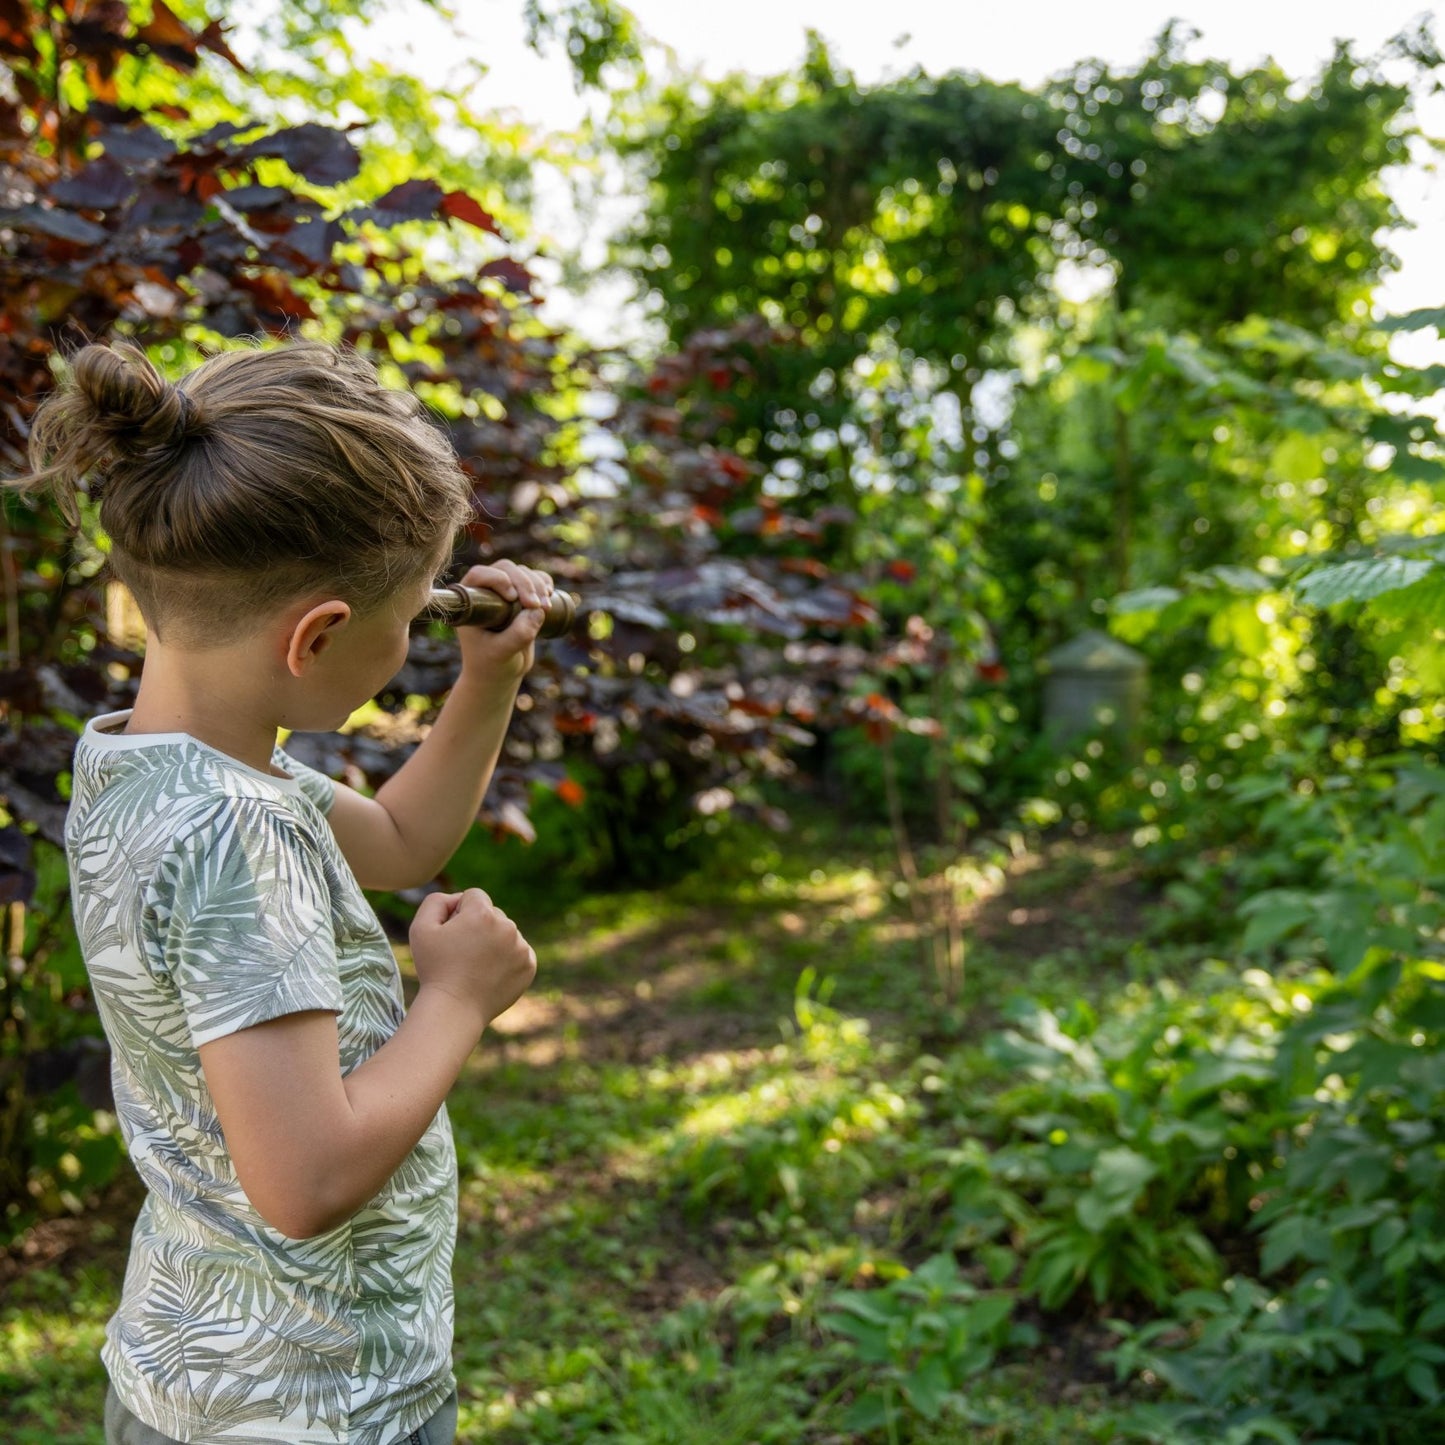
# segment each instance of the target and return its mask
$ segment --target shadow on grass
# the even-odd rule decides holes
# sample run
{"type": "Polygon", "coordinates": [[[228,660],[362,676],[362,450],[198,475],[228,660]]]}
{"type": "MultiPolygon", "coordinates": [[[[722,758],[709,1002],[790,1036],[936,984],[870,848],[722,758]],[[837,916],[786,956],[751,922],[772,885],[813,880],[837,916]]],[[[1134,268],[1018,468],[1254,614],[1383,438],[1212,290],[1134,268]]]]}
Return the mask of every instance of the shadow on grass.
{"type": "MultiPolygon", "coordinates": [[[[492,1029],[448,1100],[461,1162],[461,1226],[456,1259],[458,1367],[471,1420],[489,1419],[509,1441],[531,1415],[519,1406],[512,1426],[485,1404],[511,1394],[520,1402],[592,1388],[603,1412],[626,1382],[604,1388],[594,1360],[601,1345],[645,1351],[658,1319],[694,1301],[711,1301],[742,1273],[804,1246],[787,1235],[769,1238],[749,1216],[774,1187],[764,1134],[746,1134],[748,1101],[772,1083],[783,1097],[764,1122],[781,1138],[806,1136],[834,1088],[841,1101],[916,1053],[941,1016],[910,913],[874,834],[861,842],[819,826],[718,875],[696,875],[664,891],[594,896],[519,920],[542,960],[537,986],[492,1029]],[[792,1030],[798,977],[810,967],[831,986],[832,1007],[870,1022],[869,1048],[843,1059],[807,1052],[792,1030]],[[742,1172],[690,1214],[686,1198],[688,1121],[730,1107],[736,1147],[718,1157],[742,1172]]],[[[1024,988],[1099,991],[1140,963],[1135,945],[1151,900],[1117,839],[1065,840],[973,872],[964,903],[969,950],[958,1040],[987,1033],[1006,994],[1024,988]]],[[[99,1333],[118,1293],[139,1190],[130,1174],[83,1218],[44,1224],[8,1252],[0,1274],[7,1298],[0,1312],[0,1438],[15,1445],[100,1445],[99,1333]]],[[[863,1183],[803,1183],[829,1190],[819,1229],[862,1247],[845,1216],[863,1183]]],[[[826,1169],[822,1152],[782,1161],[826,1169]]],[[[657,1388],[688,1392],[669,1376],[657,1388]]]]}

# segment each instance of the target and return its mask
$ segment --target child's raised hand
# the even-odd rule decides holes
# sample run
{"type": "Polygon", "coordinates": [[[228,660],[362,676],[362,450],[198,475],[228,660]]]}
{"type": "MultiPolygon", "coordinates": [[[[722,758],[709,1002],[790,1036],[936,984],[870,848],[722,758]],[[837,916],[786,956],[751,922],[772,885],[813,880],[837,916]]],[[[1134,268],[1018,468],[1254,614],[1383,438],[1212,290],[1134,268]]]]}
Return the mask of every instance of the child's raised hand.
{"type": "Polygon", "coordinates": [[[496,633],[480,627],[458,628],[457,633],[464,669],[482,669],[506,682],[517,682],[530,670],[534,661],[534,643],[546,616],[547,605],[554,589],[552,579],[544,573],[506,560],[493,564],[481,564],[471,567],[459,581],[465,586],[489,588],[508,600],[519,600],[524,608],[506,629],[496,633]]]}
{"type": "Polygon", "coordinates": [[[415,972],[422,988],[444,992],[466,1006],[479,1008],[486,1025],[511,1006],[532,983],[537,967],[536,954],[511,920],[481,889],[471,888],[459,894],[431,893],[418,908],[409,932],[415,972]]]}

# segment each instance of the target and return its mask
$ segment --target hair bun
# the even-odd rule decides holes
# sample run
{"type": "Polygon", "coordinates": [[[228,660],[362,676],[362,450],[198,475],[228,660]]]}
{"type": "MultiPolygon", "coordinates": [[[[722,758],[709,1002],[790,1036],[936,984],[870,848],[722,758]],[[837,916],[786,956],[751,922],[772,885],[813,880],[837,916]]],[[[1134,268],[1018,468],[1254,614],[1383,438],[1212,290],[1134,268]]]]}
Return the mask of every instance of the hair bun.
{"type": "Polygon", "coordinates": [[[114,437],[127,434],[127,440],[144,448],[180,441],[190,419],[185,397],[164,378],[138,347],[125,341],[111,344],[88,344],[73,357],[70,364],[76,390],[90,402],[96,424],[114,437]]]}
{"type": "Polygon", "coordinates": [[[97,497],[115,474],[128,485],[134,480],[168,473],[184,442],[197,431],[198,420],[189,398],[165,380],[138,346],[120,340],[112,344],[89,344],[70,357],[68,377],[44,399],[33,418],[28,443],[30,474],[4,484],[24,494],[52,492],[69,524],[80,526],[78,495],[84,490],[97,497]]]}

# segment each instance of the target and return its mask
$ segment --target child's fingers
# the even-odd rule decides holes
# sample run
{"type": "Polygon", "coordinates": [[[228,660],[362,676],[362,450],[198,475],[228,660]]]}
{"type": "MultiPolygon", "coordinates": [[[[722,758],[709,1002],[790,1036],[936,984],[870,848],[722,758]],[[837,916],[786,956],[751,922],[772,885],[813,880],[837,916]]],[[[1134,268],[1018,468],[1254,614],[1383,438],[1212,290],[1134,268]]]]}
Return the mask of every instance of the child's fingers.
{"type": "Polygon", "coordinates": [[[464,911],[491,910],[494,906],[490,897],[485,891],[477,887],[473,887],[456,896],[458,901],[456,908],[458,912],[464,911]]]}
{"type": "Polygon", "coordinates": [[[434,892],[427,895],[422,901],[414,914],[413,925],[437,926],[450,917],[459,905],[463,895],[440,892],[434,892]]]}
{"type": "Polygon", "coordinates": [[[503,559],[495,564],[479,564],[470,568],[462,580],[464,585],[491,588],[509,600],[517,599],[525,606],[544,605],[554,590],[551,578],[544,573],[503,559]]]}
{"type": "Polygon", "coordinates": [[[536,638],[545,622],[547,615],[545,605],[540,603],[534,606],[521,608],[506,631],[529,642],[536,638]]]}

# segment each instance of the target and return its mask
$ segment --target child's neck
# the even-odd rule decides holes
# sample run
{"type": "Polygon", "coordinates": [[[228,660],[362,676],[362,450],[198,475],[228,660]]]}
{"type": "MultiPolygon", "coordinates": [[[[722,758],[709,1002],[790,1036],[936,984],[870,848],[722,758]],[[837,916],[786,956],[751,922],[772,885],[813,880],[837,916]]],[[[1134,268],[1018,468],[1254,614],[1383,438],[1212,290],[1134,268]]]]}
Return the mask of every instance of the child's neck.
{"type": "Polygon", "coordinates": [[[129,734],[183,732],[261,772],[273,772],[271,761],[279,726],[257,711],[257,690],[249,684],[247,671],[236,666],[237,659],[207,653],[198,664],[196,654],[188,655],[184,668],[177,667],[172,653],[150,640],[138,692],[125,731],[129,734]]]}

